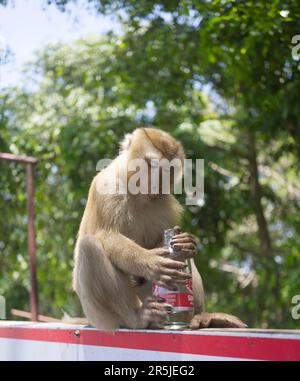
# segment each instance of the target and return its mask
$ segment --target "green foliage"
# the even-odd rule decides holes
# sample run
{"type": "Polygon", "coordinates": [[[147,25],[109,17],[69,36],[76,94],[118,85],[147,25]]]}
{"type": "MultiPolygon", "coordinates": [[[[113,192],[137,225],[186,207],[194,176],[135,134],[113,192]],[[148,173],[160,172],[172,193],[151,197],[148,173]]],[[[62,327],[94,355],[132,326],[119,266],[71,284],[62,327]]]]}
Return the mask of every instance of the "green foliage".
{"type": "MultiPolygon", "coordinates": [[[[0,150],[37,156],[40,160],[36,170],[37,235],[41,312],[59,317],[63,309],[72,314],[78,314],[80,309],[71,288],[72,256],[76,234],[85,203],[89,184],[94,175],[97,161],[104,157],[113,157],[118,151],[118,142],[124,134],[143,124],[153,124],[168,131],[183,142],[188,158],[205,158],[205,205],[186,208],[182,223],[183,228],[199,236],[199,253],[197,264],[203,277],[207,295],[208,310],[221,310],[239,315],[251,326],[299,328],[299,324],[290,317],[291,298],[300,291],[300,220],[299,215],[300,183],[299,179],[300,127],[298,114],[300,75],[298,63],[291,55],[291,38],[299,32],[300,5],[298,1],[199,1],[163,1],[105,0],[85,3],[104,13],[121,11],[125,32],[121,37],[110,34],[101,39],[81,40],[71,46],[58,45],[46,47],[26,70],[24,86],[3,92],[0,99],[0,150]],[[253,164],[258,166],[258,189],[251,171],[253,164]],[[255,143],[255,157],[251,156],[251,138],[255,143]],[[267,224],[261,222],[261,212],[267,224]]],[[[0,264],[4,275],[0,280],[0,294],[6,295],[10,306],[28,309],[28,267],[26,253],[26,219],[23,169],[19,166],[1,162],[0,189],[0,206],[3,216],[0,222],[0,264]]],[[[70,1],[50,1],[63,10],[70,1]]]]}

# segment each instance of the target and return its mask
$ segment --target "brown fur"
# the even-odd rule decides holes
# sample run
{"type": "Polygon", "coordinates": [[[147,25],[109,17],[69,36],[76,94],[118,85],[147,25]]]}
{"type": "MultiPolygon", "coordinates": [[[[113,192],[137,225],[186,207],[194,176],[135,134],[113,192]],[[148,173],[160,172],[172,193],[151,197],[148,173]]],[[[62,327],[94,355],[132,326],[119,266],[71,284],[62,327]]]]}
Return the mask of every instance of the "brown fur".
{"type": "MultiPolygon", "coordinates": [[[[120,172],[126,170],[126,162],[133,158],[144,158],[146,154],[155,155],[169,159],[176,157],[183,161],[184,153],[182,146],[168,134],[160,130],[149,128],[136,130],[130,135],[125,137],[121,145],[122,150],[119,156],[105,169],[98,174],[92,182],[85,211],[80,226],[75,252],[75,264],[73,280],[74,288],[78,294],[84,311],[90,323],[101,329],[109,330],[121,327],[138,328],[144,326],[139,312],[146,297],[151,295],[151,283],[154,271],[158,271],[154,256],[151,249],[161,246],[162,233],[164,229],[171,228],[179,223],[182,211],[182,207],[172,195],[168,194],[152,198],[147,195],[141,195],[99,194],[98,189],[105,183],[110,183],[115,174],[119,180],[120,172]],[[134,287],[131,276],[148,280],[142,286],[134,287]]],[[[195,294],[195,304],[196,312],[201,312],[203,305],[204,296],[201,278],[193,263],[193,279],[195,294]]]]}

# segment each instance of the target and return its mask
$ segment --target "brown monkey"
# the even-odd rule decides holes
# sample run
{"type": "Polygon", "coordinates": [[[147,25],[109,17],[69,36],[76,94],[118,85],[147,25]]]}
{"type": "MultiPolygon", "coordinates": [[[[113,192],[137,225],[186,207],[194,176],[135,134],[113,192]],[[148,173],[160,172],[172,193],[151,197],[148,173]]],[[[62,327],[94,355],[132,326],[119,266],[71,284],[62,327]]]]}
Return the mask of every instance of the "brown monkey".
{"type": "MultiPolygon", "coordinates": [[[[184,157],[184,151],[182,145],[165,132],[152,128],[139,128],[125,138],[121,144],[120,154],[111,164],[96,175],[92,182],[85,211],[81,223],[75,250],[75,266],[73,276],[73,286],[79,297],[85,314],[91,324],[100,329],[109,330],[121,327],[135,328],[160,327],[166,318],[170,308],[162,299],[153,297],[151,291],[151,283],[154,279],[159,284],[172,290],[176,290],[176,284],[184,282],[191,276],[184,271],[184,263],[167,258],[167,252],[162,246],[162,233],[164,229],[171,228],[178,224],[182,211],[182,207],[172,194],[163,194],[161,187],[162,168],[159,169],[159,189],[156,194],[131,193],[109,192],[115,185],[126,187],[136,172],[128,167],[131,160],[142,159],[146,160],[148,174],[151,174],[151,166],[153,161],[179,159],[182,164],[184,157]]],[[[230,315],[204,313],[204,295],[201,277],[192,259],[192,272],[194,295],[195,314],[190,327],[194,329],[210,326],[233,327],[241,328],[245,326],[239,319],[230,315]]],[[[171,242],[191,258],[196,254],[196,242],[190,234],[182,233],[177,226],[177,233],[171,242]]],[[[170,177],[171,189],[176,181],[176,175],[172,172],[170,177]]],[[[147,185],[149,192],[152,183],[151,175],[149,175],[147,185]]]]}

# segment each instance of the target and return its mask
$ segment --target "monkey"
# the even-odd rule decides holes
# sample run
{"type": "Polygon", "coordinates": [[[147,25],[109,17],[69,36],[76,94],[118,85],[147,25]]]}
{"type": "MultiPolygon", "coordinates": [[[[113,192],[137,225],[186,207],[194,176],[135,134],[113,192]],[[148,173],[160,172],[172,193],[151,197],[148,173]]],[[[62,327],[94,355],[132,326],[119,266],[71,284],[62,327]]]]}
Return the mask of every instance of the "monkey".
{"type": "Polygon", "coordinates": [[[150,192],[153,181],[151,177],[151,166],[153,162],[159,162],[163,159],[171,160],[176,159],[183,165],[185,154],[182,144],[165,131],[155,128],[136,128],[132,133],[126,135],[121,142],[119,155],[95,176],[90,187],[86,207],[80,225],[75,248],[73,278],[73,287],[79,298],[84,312],[90,324],[99,329],[109,331],[124,328],[134,329],[161,328],[172,308],[163,298],[153,296],[151,286],[153,281],[170,290],[176,290],[178,284],[184,283],[192,276],[195,314],[190,323],[190,328],[195,329],[211,327],[221,327],[244,328],[245,324],[235,316],[221,313],[206,313],[204,306],[204,292],[202,279],[193,259],[197,251],[197,244],[193,235],[182,231],[178,225],[184,209],[172,193],[175,183],[182,178],[182,171],[176,174],[171,170],[170,177],[170,192],[161,192],[162,168],[159,168],[159,182],[155,192],[150,192]],[[136,173],[136,169],[132,170],[129,164],[134,159],[145,160],[148,177],[145,187],[147,192],[131,192],[126,188],[136,173]],[[175,234],[170,242],[174,249],[179,249],[187,258],[191,258],[192,268],[192,275],[185,271],[185,263],[169,258],[167,249],[162,246],[162,231],[169,228],[174,228],[175,234]],[[112,185],[124,186],[128,192],[116,192],[112,185]]]}

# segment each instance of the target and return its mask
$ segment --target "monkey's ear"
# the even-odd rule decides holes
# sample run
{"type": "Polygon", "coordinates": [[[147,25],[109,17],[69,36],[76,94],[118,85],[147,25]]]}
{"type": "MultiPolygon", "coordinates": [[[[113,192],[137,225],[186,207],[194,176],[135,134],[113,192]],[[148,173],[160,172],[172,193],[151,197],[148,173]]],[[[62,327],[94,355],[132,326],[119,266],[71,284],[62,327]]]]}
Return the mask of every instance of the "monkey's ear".
{"type": "Polygon", "coordinates": [[[120,147],[121,151],[127,151],[129,148],[132,142],[133,133],[129,133],[125,135],[123,139],[120,143],[120,147]]]}

